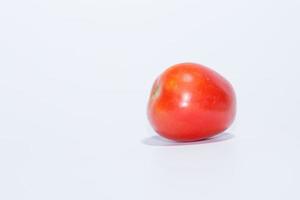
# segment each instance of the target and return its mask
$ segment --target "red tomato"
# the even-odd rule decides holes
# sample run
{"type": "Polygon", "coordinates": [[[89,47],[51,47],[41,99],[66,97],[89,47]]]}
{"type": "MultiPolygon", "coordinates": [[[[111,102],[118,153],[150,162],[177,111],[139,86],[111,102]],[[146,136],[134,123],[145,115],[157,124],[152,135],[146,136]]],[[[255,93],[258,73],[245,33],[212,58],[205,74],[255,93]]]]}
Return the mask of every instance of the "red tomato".
{"type": "Polygon", "coordinates": [[[162,73],[154,82],[148,104],[148,118],[155,131],[166,138],[178,141],[195,141],[211,137],[222,132],[230,126],[234,119],[236,111],[236,101],[234,91],[230,83],[219,74],[212,70],[202,65],[193,63],[183,63],[172,66],[162,73]]]}

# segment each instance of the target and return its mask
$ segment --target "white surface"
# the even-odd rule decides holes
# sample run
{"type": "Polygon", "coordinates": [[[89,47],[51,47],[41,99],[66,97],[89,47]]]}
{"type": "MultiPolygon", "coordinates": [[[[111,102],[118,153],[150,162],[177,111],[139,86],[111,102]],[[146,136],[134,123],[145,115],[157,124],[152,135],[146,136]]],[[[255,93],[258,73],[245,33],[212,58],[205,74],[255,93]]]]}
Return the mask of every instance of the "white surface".
{"type": "Polygon", "coordinates": [[[184,1],[134,0],[103,1],[99,0],[35,0],[22,1],[13,0],[0,2],[0,195],[0,199],[10,200],[123,199],[137,200],[170,199],[207,199],[250,199],[300,199],[299,189],[300,179],[300,138],[299,125],[300,97],[299,93],[300,53],[299,1],[260,0],[230,1],[214,0],[210,1],[188,0],[184,1]],[[155,77],[168,66],[183,61],[197,62],[211,67],[231,81],[235,88],[238,100],[238,114],[234,125],[222,136],[214,140],[187,145],[172,144],[159,139],[149,126],[146,116],[146,106],[149,90],[155,77]]]}

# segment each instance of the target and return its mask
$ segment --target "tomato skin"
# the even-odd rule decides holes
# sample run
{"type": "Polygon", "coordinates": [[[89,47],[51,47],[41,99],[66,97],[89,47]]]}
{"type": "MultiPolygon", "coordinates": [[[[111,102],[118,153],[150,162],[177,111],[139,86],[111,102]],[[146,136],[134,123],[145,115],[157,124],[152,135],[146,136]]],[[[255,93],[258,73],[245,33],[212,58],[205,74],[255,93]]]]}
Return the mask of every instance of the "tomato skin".
{"type": "Polygon", "coordinates": [[[202,65],[194,63],[181,63],[170,67],[159,76],[153,85],[148,104],[148,118],[152,126],[157,133],[166,138],[177,141],[195,141],[205,139],[213,136],[224,131],[230,126],[234,119],[236,111],[236,100],[234,91],[230,83],[218,73],[202,65]]]}

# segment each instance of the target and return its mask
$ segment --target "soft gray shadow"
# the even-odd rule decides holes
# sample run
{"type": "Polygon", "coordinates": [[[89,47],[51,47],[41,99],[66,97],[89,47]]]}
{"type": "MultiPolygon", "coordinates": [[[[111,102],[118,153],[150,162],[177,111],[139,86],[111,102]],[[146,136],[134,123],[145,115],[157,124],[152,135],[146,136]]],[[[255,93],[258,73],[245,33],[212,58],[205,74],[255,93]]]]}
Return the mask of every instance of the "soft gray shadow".
{"type": "Polygon", "coordinates": [[[173,141],[163,138],[159,136],[158,135],[149,137],[142,140],[142,143],[152,146],[176,146],[191,145],[204,144],[220,142],[232,139],[235,136],[230,133],[226,132],[225,132],[210,138],[201,140],[193,142],[179,142],[173,141]]]}

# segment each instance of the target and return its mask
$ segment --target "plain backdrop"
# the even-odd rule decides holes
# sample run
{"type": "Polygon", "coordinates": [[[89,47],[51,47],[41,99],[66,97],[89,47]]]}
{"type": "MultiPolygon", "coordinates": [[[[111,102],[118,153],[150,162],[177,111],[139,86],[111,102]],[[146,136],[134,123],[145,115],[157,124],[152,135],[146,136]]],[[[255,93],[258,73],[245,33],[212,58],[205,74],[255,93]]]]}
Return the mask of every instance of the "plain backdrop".
{"type": "Polygon", "coordinates": [[[300,0],[206,0],[8,0],[0,3],[0,199],[7,200],[87,200],[112,199],[145,200],[186,199],[193,200],[242,199],[246,200],[261,199],[300,199],[299,189],[300,181],[300,133],[299,128],[300,94],[300,0]],[[146,105],[152,82],[166,67],[181,62],[197,62],[210,67],[220,73],[232,83],[236,91],[238,104],[238,112],[234,125],[222,135],[214,139],[188,144],[179,144],[160,139],[151,128],[146,117],[146,105]]]}

